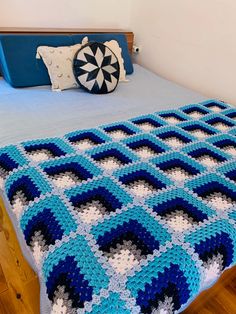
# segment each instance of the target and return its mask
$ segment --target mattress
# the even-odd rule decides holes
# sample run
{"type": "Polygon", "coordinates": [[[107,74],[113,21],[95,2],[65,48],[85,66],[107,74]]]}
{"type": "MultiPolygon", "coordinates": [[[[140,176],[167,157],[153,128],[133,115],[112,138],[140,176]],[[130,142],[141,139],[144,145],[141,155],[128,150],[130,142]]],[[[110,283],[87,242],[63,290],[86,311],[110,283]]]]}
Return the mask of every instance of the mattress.
{"type": "MultiPolygon", "coordinates": [[[[170,115],[169,109],[173,109],[190,103],[196,104],[207,99],[205,97],[174,84],[163,79],[148,71],[141,67],[136,65],[135,68],[135,74],[130,77],[128,83],[120,84],[119,88],[112,94],[104,96],[96,96],[85,93],[81,90],[73,90],[60,93],[53,93],[48,86],[37,88],[17,89],[13,89],[6,84],[3,79],[0,83],[0,108],[1,122],[0,129],[1,135],[0,142],[0,146],[26,141],[30,146],[36,143],[30,139],[58,136],[68,133],[65,138],[69,141],[70,136],[74,136],[81,133],[80,129],[94,128],[98,125],[106,125],[113,130],[114,126],[113,122],[126,120],[136,116],[142,115],[162,110],[163,115],[170,115]],[[71,131],[78,130],[75,134],[71,131]]],[[[13,189],[11,185],[15,185],[15,180],[14,175],[19,176],[14,170],[13,177],[9,179],[5,193],[2,194],[10,216],[14,224],[24,255],[35,270],[37,270],[35,263],[23,238],[22,232],[20,231],[16,217],[12,212],[12,204],[8,192],[13,189]]],[[[204,172],[205,167],[194,162],[185,156],[195,151],[188,141],[194,140],[192,135],[186,135],[185,131],[179,133],[179,128],[177,132],[183,141],[187,139],[187,144],[182,153],[186,159],[181,161],[185,164],[187,162],[190,168],[199,173],[204,172]]],[[[213,217],[211,221],[213,224],[214,233],[227,226],[230,234],[233,234],[232,225],[226,221],[226,213],[223,222],[218,222],[218,218],[213,217]]],[[[162,132],[158,133],[155,129],[148,140],[152,142],[154,135],[160,137],[159,145],[163,150],[161,153],[166,158],[171,160],[173,152],[169,152],[162,140],[162,132]],[[168,157],[164,154],[167,153],[168,157]]],[[[42,314],[49,313],[50,305],[46,296],[45,285],[41,280],[41,310],[42,314]]],[[[16,163],[25,160],[29,161],[27,153],[23,153],[24,156],[22,160],[14,149],[18,150],[20,147],[20,154],[23,152],[26,146],[18,144],[16,146],[12,146],[7,153],[13,156],[17,159],[16,163]]],[[[154,119],[164,132],[169,132],[165,125],[163,117],[159,114],[145,116],[146,122],[154,119]]],[[[106,294],[106,289],[102,288],[104,296],[100,295],[105,303],[112,300],[123,307],[124,303],[122,300],[117,300],[117,293],[112,294],[111,298],[106,294]]],[[[126,142],[121,145],[121,155],[131,159],[135,166],[139,161],[134,153],[130,155],[123,146],[127,144],[126,142]]],[[[176,253],[179,257],[181,263],[181,254],[187,254],[186,259],[193,250],[193,249],[187,245],[186,252],[178,249],[179,239],[174,242],[176,246],[176,253]]],[[[182,113],[185,119],[181,120],[181,110],[176,110],[176,113],[180,120],[176,123],[183,122],[182,128],[188,132],[189,125],[185,113],[182,113]]],[[[155,179],[163,181],[166,186],[172,185],[168,178],[163,177],[163,171],[154,174],[155,179]]],[[[233,164],[231,159],[231,163],[222,166],[220,170],[223,177],[232,170],[233,164]]],[[[219,154],[223,162],[228,161],[227,152],[220,152],[215,148],[216,152],[212,152],[212,154],[219,154]]],[[[197,192],[201,190],[202,183],[202,179],[196,180],[192,183],[197,192]]],[[[212,146],[215,142],[219,141],[219,133],[215,130],[212,139],[213,142],[209,141],[208,145],[212,146]]],[[[163,200],[171,200],[173,193],[167,190],[163,194],[163,200]]],[[[93,153],[89,152],[90,156],[82,154],[82,159],[85,158],[85,167],[89,166],[87,158],[91,161],[93,153]]],[[[199,206],[204,213],[214,216],[211,209],[205,209],[201,202],[199,206]]],[[[135,300],[122,293],[122,298],[132,305],[135,300]]],[[[209,180],[213,180],[210,174],[206,170],[204,182],[209,185],[209,180]]],[[[152,207],[154,203],[161,200],[155,198],[155,194],[153,198],[145,206],[152,207]]],[[[144,118],[144,116],[127,122],[123,122],[126,127],[136,121],[144,118]]],[[[153,166],[147,163],[146,165],[140,165],[150,172],[153,166]]],[[[137,208],[140,207],[140,198],[136,198],[133,203],[137,208]]],[[[130,131],[136,133],[140,133],[139,124],[130,131]]],[[[163,300],[163,306],[170,306],[170,311],[172,306],[168,300],[163,300]]],[[[195,237],[190,234],[188,239],[189,243],[194,243],[195,237]]],[[[73,158],[73,148],[69,147],[68,156],[73,158]]],[[[191,183],[181,186],[187,190],[192,188],[191,183]]],[[[35,160],[32,165],[36,162],[36,172],[40,169],[41,165],[35,160]]],[[[196,284],[192,281],[192,291],[197,291],[196,284]]],[[[156,228],[161,231],[163,223],[161,221],[156,228]]],[[[161,245],[164,254],[168,249],[168,243],[167,247],[161,245]]],[[[226,186],[230,178],[226,178],[222,186],[226,186]]],[[[23,170],[28,168],[27,164],[21,164],[23,170]]],[[[116,174],[115,185],[119,179],[120,174],[116,174]]],[[[232,183],[233,196],[235,196],[235,187],[232,183]]],[[[105,127],[101,127],[96,135],[101,136],[100,131],[105,127]]],[[[140,283],[135,283],[131,291],[137,290],[135,285],[140,283]]],[[[203,105],[199,104],[198,107],[201,113],[203,105]]],[[[139,307],[134,307],[135,312],[139,312],[139,307]]],[[[212,127],[208,126],[208,132],[212,131],[212,127]]],[[[146,160],[147,157],[141,155],[141,159],[146,160]]],[[[194,198],[190,202],[196,206],[194,198]]],[[[53,263],[49,256],[49,266],[53,263]]],[[[147,265],[147,261],[143,261],[142,266],[147,265]]],[[[159,161],[155,159],[155,162],[162,162],[160,155],[159,161]]],[[[99,176],[95,167],[94,174],[99,176]]],[[[187,274],[187,280],[192,280],[191,273],[189,279],[187,274]]],[[[145,136],[150,130],[144,130],[145,136]]],[[[194,252],[194,258],[190,262],[192,264],[196,256],[194,252]]],[[[226,108],[227,112],[231,113],[231,109],[226,108]]],[[[95,153],[103,154],[103,150],[95,153]]],[[[131,133],[131,138],[137,135],[131,133]]],[[[189,106],[185,106],[184,109],[188,110],[189,106]]],[[[31,169],[27,175],[31,176],[31,169]]],[[[176,197],[180,192],[176,190],[176,197]]],[[[131,209],[131,216],[135,216],[131,209]]],[[[102,232],[99,227],[97,233],[102,232]]],[[[196,147],[201,150],[205,147],[196,147]]],[[[233,213],[231,220],[235,219],[233,213]]],[[[77,238],[79,245],[81,239],[77,238]]],[[[114,145],[119,145],[116,140],[114,145]]],[[[60,163],[59,158],[55,163],[60,163]]],[[[176,271],[175,266],[171,271],[176,271]]],[[[232,138],[235,135],[232,130],[232,138]]],[[[62,145],[61,150],[66,149],[62,145]]],[[[152,215],[148,219],[156,217],[152,215]]],[[[185,190],[186,198],[189,200],[185,190]]],[[[150,257],[150,264],[153,258],[150,257]]],[[[198,237],[203,237],[201,233],[198,237]]],[[[68,248],[70,251],[70,246],[68,243],[68,248]]],[[[40,280],[42,274],[39,273],[40,280]]],[[[190,224],[187,220],[186,225],[190,224]]],[[[195,274],[197,279],[199,275],[195,274]]],[[[172,115],[171,119],[173,119],[173,110],[172,115]]],[[[123,309],[127,308],[126,304],[123,309]]],[[[131,173],[129,169],[127,173],[131,173]]],[[[46,200],[42,197],[42,201],[46,200]]],[[[126,208],[128,212],[130,208],[126,208]]],[[[76,238],[75,234],[72,238],[76,238]]],[[[187,174],[183,173],[180,176],[187,174]]],[[[211,116],[211,109],[209,113],[211,116]]]]}
{"type": "Polygon", "coordinates": [[[120,84],[114,93],[106,95],[91,95],[79,89],[65,91],[61,93],[51,92],[50,86],[19,89],[14,89],[2,79],[0,79],[0,115],[1,119],[0,130],[0,146],[24,140],[48,136],[52,136],[61,135],[74,129],[80,129],[94,127],[100,124],[109,123],[114,121],[127,119],[133,116],[170,108],[175,108],[181,105],[202,101],[207,98],[185,88],[181,87],[154,74],[138,65],[134,65],[134,75],[129,76],[129,82],[120,84]]]}

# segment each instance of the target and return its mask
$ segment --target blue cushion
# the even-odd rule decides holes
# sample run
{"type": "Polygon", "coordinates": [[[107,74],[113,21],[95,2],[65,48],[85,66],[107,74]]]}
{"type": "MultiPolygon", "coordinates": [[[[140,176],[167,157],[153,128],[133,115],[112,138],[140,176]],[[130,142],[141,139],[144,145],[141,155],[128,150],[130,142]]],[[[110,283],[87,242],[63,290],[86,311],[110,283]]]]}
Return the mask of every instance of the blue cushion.
{"type": "Polygon", "coordinates": [[[63,46],[72,45],[73,43],[71,36],[59,35],[0,35],[0,60],[2,73],[6,81],[14,87],[22,87],[42,85],[47,85],[51,84],[47,69],[42,60],[36,60],[36,53],[37,47],[42,45],[53,46],[63,46]]]}
{"type": "Polygon", "coordinates": [[[0,35],[0,65],[1,71],[6,81],[14,87],[23,87],[45,85],[49,85],[51,84],[47,69],[42,60],[36,60],[36,53],[37,47],[43,45],[56,47],[61,46],[66,46],[81,43],[84,37],[88,36],[90,40],[95,41],[103,42],[114,39],[118,41],[121,48],[125,67],[127,74],[131,74],[133,71],[133,67],[125,35],[121,34],[81,34],[69,36],[63,35],[0,35]]]}
{"type": "Polygon", "coordinates": [[[117,41],[122,49],[122,56],[124,60],[124,66],[127,74],[132,74],[133,72],[133,65],[131,59],[131,58],[128,47],[126,36],[123,34],[111,33],[107,33],[109,34],[80,34],[72,35],[73,43],[76,44],[81,43],[83,38],[88,35],[89,41],[93,41],[102,42],[109,41],[113,39],[117,41]]]}

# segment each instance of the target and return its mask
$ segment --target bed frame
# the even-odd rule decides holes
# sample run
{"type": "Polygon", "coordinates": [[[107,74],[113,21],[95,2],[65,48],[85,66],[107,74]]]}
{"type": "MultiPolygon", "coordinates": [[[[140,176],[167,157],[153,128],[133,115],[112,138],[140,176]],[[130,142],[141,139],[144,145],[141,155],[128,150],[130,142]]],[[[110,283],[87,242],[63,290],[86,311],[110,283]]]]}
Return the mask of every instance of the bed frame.
{"type": "Polygon", "coordinates": [[[130,54],[132,54],[134,41],[134,33],[130,31],[126,31],[121,29],[82,29],[70,28],[66,29],[58,28],[6,28],[0,27],[0,34],[20,34],[18,35],[27,34],[38,34],[43,35],[41,34],[49,35],[47,34],[63,35],[82,34],[86,34],[107,33],[121,33],[126,35],[129,50],[130,54]]]}

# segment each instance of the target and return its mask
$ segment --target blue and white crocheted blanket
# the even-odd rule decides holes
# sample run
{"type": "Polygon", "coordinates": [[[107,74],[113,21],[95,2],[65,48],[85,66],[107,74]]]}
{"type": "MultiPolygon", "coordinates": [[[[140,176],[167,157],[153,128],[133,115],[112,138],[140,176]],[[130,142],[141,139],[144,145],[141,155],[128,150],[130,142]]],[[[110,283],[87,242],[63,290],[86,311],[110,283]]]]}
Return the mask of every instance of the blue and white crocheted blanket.
{"type": "Polygon", "coordinates": [[[163,111],[142,116],[126,121],[70,133],[61,138],[48,138],[25,142],[0,149],[0,184],[18,220],[26,241],[31,250],[45,284],[53,313],[158,313],[173,313],[182,310],[200,291],[214,282],[224,269],[236,264],[236,110],[222,102],[212,100],[203,103],[188,105],[175,110],[163,111]]]}

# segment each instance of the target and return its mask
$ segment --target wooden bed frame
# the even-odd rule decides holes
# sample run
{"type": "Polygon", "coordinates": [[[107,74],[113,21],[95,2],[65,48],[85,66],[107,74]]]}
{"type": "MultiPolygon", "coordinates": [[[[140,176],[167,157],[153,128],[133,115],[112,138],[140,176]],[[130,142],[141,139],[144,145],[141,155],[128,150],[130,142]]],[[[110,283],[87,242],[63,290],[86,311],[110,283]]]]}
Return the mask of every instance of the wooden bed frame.
{"type": "Polygon", "coordinates": [[[38,34],[43,35],[41,34],[47,35],[52,34],[57,35],[61,35],[82,34],[86,34],[107,33],[121,33],[126,35],[126,37],[130,54],[132,54],[134,41],[134,33],[130,31],[126,31],[121,29],[82,29],[70,28],[66,29],[54,28],[6,28],[0,27],[0,34],[38,34]]]}
{"type": "MultiPolygon", "coordinates": [[[[9,314],[40,314],[40,290],[38,278],[36,274],[25,259],[22,253],[14,228],[0,196],[0,314],[9,314]]],[[[185,312],[187,314],[200,313],[204,314],[217,313],[236,313],[235,297],[236,284],[236,267],[225,272],[219,282],[210,289],[201,293],[201,294],[188,308],[185,312]],[[222,292],[225,287],[226,298],[228,301],[228,311],[224,311],[225,303],[221,306],[219,302],[215,301],[214,296],[220,291],[222,292]],[[210,300],[212,304],[210,308],[204,305],[210,300]],[[227,290],[228,286],[231,290],[227,290]],[[232,294],[232,289],[235,289],[232,294]]],[[[121,30],[108,29],[104,30],[98,29],[94,30],[90,29],[46,29],[38,28],[32,29],[24,28],[20,29],[16,28],[0,28],[0,33],[5,34],[73,34],[77,33],[81,34],[86,33],[124,33],[127,38],[130,53],[132,54],[132,50],[134,37],[134,33],[121,30]]]]}

